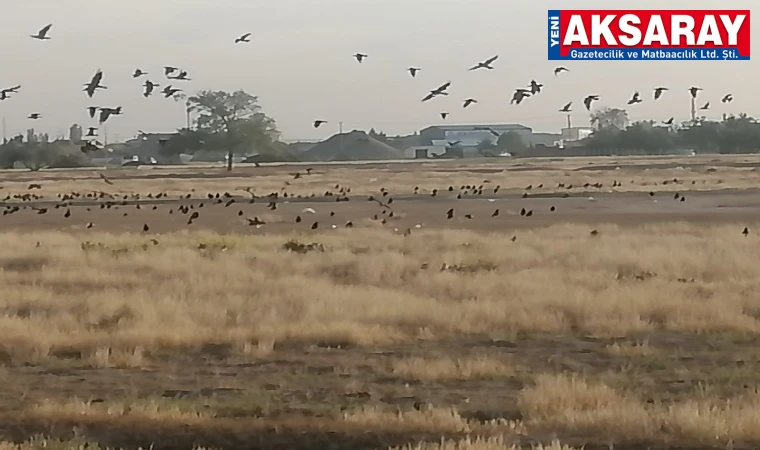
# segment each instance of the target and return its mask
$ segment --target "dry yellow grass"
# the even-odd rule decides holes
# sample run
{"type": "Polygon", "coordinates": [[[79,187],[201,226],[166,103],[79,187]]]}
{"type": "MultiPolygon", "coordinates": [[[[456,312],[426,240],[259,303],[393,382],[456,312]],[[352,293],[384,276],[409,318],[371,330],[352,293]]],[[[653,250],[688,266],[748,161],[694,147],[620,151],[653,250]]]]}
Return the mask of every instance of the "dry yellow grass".
{"type": "Polygon", "coordinates": [[[249,354],[253,348],[273,348],[285,342],[338,345],[371,345],[478,333],[504,339],[521,332],[563,333],[573,331],[600,336],[618,336],[645,331],[724,332],[757,335],[760,331],[757,292],[760,266],[754,264],[760,241],[741,236],[736,227],[672,224],[629,229],[603,227],[601,236],[591,237],[583,226],[561,226],[526,232],[514,243],[506,236],[447,231],[420,233],[408,237],[368,230],[350,230],[308,238],[325,244],[326,251],[297,254],[281,249],[288,237],[177,233],[158,237],[159,245],[143,246],[148,238],[137,235],[92,235],[87,238],[104,244],[83,250],[79,238],[64,233],[0,234],[0,288],[5,293],[0,300],[0,329],[6,358],[29,362],[42,361],[63,348],[75,349],[95,367],[132,367],[147,364],[151,352],[161,347],[176,348],[212,343],[229,343],[249,354]],[[459,265],[462,270],[437,270],[444,264],[459,265]],[[205,251],[196,248],[201,241],[209,246],[205,251]]]}
{"type": "Polygon", "coordinates": [[[571,191],[596,190],[582,187],[586,183],[604,183],[603,191],[609,191],[614,179],[623,184],[614,191],[684,190],[712,190],[733,188],[746,189],[756,187],[756,167],[730,166],[737,163],[757,163],[760,159],[755,155],[725,156],[710,155],[695,157],[624,157],[473,160],[362,165],[313,165],[313,175],[293,179],[292,173],[305,171],[306,166],[273,166],[257,168],[248,165],[240,166],[230,175],[222,168],[188,166],[130,169],[51,171],[32,173],[25,171],[0,171],[3,192],[8,194],[25,193],[30,182],[42,184],[42,189],[33,192],[50,197],[63,192],[78,192],[105,191],[112,194],[126,195],[165,192],[173,196],[194,192],[195,197],[202,197],[211,192],[225,192],[248,196],[242,189],[251,188],[258,196],[284,190],[295,195],[323,194],[327,190],[336,191],[335,184],[351,188],[353,194],[375,193],[383,186],[394,193],[411,194],[414,186],[418,186],[421,194],[450,186],[479,185],[488,179],[490,188],[499,185],[505,190],[522,190],[530,184],[536,192],[568,191],[557,187],[558,182],[573,186],[571,191]],[[104,185],[97,172],[107,173],[116,183],[112,186],[104,185]],[[675,164],[672,168],[647,168],[654,164],[675,164]],[[661,184],[675,178],[684,184],[661,184]],[[599,170],[574,170],[580,168],[592,168],[601,165],[599,170]],[[694,168],[677,166],[689,164],[702,164],[694,168]]]}
{"type": "Polygon", "coordinates": [[[604,436],[611,440],[623,441],[660,440],[667,438],[674,441],[705,445],[725,446],[732,441],[753,442],[760,440],[760,392],[752,390],[730,399],[722,399],[706,397],[668,405],[660,404],[649,404],[639,399],[635,395],[617,391],[599,383],[588,382],[575,375],[545,375],[537,376],[535,387],[526,389],[520,394],[519,405],[526,419],[525,427],[532,432],[547,430],[556,432],[564,430],[583,435],[604,436]]]}
{"type": "MultiPolygon", "coordinates": [[[[460,440],[441,440],[441,442],[429,442],[392,448],[391,450],[522,450],[521,446],[511,445],[500,436],[483,438],[484,437],[467,438],[460,440]]],[[[574,450],[574,448],[562,444],[558,441],[554,441],[547,445],[539,444],[532,447],[535,450],[574,450]]]]}

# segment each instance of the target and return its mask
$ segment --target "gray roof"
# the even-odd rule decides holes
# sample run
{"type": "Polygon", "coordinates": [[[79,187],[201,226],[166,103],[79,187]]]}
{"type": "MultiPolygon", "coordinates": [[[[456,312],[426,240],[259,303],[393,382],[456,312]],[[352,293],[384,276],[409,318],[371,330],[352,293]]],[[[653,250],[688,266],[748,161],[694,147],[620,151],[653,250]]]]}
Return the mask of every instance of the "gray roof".
{"type": "Polygon", "coordinates": [[[489,128],[495,131],[529,130],[533,130],[531,128],[520,124],[478,124],[476,125],[435,125],[422,129],[421,132],[431,129],[439,129],[445,131],[472,131],[484,128],[489,128]]]}

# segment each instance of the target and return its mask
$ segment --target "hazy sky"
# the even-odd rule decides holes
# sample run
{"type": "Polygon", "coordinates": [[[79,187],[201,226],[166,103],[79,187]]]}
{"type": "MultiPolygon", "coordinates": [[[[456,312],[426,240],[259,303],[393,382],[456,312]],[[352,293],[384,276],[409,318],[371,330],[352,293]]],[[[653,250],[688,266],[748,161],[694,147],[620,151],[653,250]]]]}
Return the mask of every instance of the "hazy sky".
{"type": "MultiPolygon", "coordinates": [[[[163,65],[171,65],[187,69],[192,82],[171,82],[191,93],[201,89],[244,90],[258,96],[265,112],[275,118],[285,140],[324,138],[336,132],[341,120],[345,130],[377,128],[390,134],[407,133],[441,122],[438,112],[450,111],[447,123],[522,123],[540,131],[556,131],[565,124],[565,116],[556,111],[569,101],[574,101],[574,125],[587,125],[588,116],[581,103],[586,94],[600,94],[599,106],[623,106],[636,89],[646,101],[628,109],[631,119],[689,119],[689,97],[686,89],[693,84],[704,88],[699,103],[713,102],[707,117],[718,119],[723,112],[759,113],[760,87],[757,82],[759,53],[752,61],[593,61],[564,63],[547,60],[547,10],[551,8],[611,8],[609,0],[518,1],[498,0],[149,0],[2,0],[3,25],[0,29],[0,83],[3,87],[22,84],[22,92],[0,103],[0,115],[5,117],[9,137],[32,126],[53,136],[67,132],[69,125],[98,126],[87,114],[86,106],[123,106],[125,114],[108,119],[109,141],[129,139],[138,131],[169,132],[185,125],[185,105],[156,95],[147,99],[142,96],[144,78],[132,79],[131,74],[138,67],[150,73],[148,78],[164,87],[163,65]],[[518,106],[509,104],[514,88],[527,86],[532,78],[545,85],[543,92],[518,106]],[[99,67],[104,71],[104,86],[91,100],[81,89],[99,67]],[[450,95],[420,103],[426,92],[451,79],[450,95]],[[466,71],[473,64],[499,54],[493,70],[466,71]],[[53,23],[49,41],[38,41],[28,37],[48,23],[53,23]],[[651,89],[660,85],[672,88],[656,104],[651,101],[651,89]],[[252,32],[252,43],[233,44],[234,38],[246,32],[252,32]],[[561,63],[572,71],[555,78],[552,69],[561,63]],[[721,96],[732,91],[736,100],[728,106],[719,103],[721,96]],[[361,65],[351,56],[358,51],[370,55],[361,65]],[[311,124],[315,118],[331,121],[316,131],[311,124]],[[462,100],[473,97],[480,102],[462,110],[462,100]],[[423,68],[413,79],[406,70],[410,65],[423,68]],[[44,116],[36,122],[25,118],[34,111],[44,116]]],[[[707,0],[625,1],[627,7],[639,9],[679,9],[716,8],[751,9],[758,1],[732,0],[719,5],[707,0]]],[[[752,49],[758,49],[756,27],[752,27],[752,49]]]]}

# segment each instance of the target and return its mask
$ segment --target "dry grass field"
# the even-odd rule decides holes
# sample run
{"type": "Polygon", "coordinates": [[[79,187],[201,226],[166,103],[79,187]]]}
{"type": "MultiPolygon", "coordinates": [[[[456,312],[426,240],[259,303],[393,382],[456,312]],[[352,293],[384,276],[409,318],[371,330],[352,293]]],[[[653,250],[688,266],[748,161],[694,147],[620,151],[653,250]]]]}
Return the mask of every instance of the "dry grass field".
{"type": "Polygon", "coordinates": [[[164,169],[104,171],[114,184],[106,184],[94,171],[0,173],[0,186],[9,194],[0,223],[0,436],[0,449],[148,448],[165,449],[336,449],[477,450],[535,448],[553,450],[626,448],[747,449],[760,445],[760,238],[760,196],[753,188],[752,158],[693,158],[683,160],[620,158],[463,165],[460,171],[454,163],[313,167],[313,174],[293,179],[300,166],[241,168],[229,176],[217,169],[164,169]],[[277,210],[269,209],[269,192],[278,192],[277,210]],[[249,225],[246,220],[255,216],[265,224],[249,225]],[[254,198],[241,188],[253,186],[254,198]],[[371,194],[387,207],[366,199],[371,194]]]}

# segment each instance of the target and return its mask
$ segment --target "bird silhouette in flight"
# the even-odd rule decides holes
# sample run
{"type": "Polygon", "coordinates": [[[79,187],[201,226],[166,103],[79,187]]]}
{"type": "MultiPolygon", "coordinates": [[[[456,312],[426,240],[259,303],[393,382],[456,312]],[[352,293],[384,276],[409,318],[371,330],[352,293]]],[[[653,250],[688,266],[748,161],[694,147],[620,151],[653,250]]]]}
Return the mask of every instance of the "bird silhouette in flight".
{"type": "Polygon", "coordinates": [[[97,128],[95,127],[89,127],[87,132],[86,137],[96,137],[97,135],[97,128]]]}
{"type": "Polygon", "coordinates": [[[572,112],[571,107],[573,103],[574,102],[568,102],[563,108],[558,111],[563,112],[572,112]]]}
{"type": "Polygon", "coordinates": [[[118,107],[116,108],[100,108],[100,110],[99,123],[102,124],[106,122],[108,118],[112,115],[120,115],[121,113],[122,107],[118,107]]]}
{"type": "Polygon", "coordinates": [[[443,120],[447,120],[446,119],[449,114],[448,112],[442,112],[441,111],[440,116],[443,120]]]}
{"type": "Polygon", "coordinates": [[[710,102],[708,102],[704,104],[700,109],[701,110],[708,110],[710,107],[710,102]]]}
{"type": "Polygon", "coordinates": [[[407,69],[412,77],[416,77],[417,72],[418,72],[422,69],[414,67],[411,67],[407,69]]]}
{"type": "Polygon", "coordinates": [[[317,128],[323,124],[328,122],[325,120],[315,120],[313,123],[314,128],[317,128]]]}
{"type": "Polygon", "coordinates": [[[31,113],[28,117],[29,119],[36,120],[41,118],[41,114],[39,113],[31,113]]]}
{"type": "Polygon", "coordinates": [[[483,68],[488,69],[493,69],[495,68],[490,65],[500,57],[497,55],[485,61],[481,62],[480,62],[474,66],[469,69],[470,71],[479,69],[483,68]]]}
{"type": "Polygon", "coordinates": [[[177,67],[169,66],[165,66],[164,69],[165,76],[167,77],[173,73],[179,70],[177,67]]]}
{"type": "Polygon", "coordinates": [[[362,63],[364,59],[368,57],[368,55],[360,53],[357,53],[352,56],[360,63],[362,63]]]}
{"type": "Polygon", "coordinates": [[[52,39],[47,35],[53,24],[48,24],[40,30],[38,32],[36,35],[30,35],[31,37],[36,39],[39,40],[47,40],[52,39]]]}
{"type": "Polygon", "coordinates": [[[84,90],[89,95],[87,96],[92,97],[97,89],[107,89],[107,87],[100,84],[102,80],[103,76],[102,70],[98,69],[95,75],[94,75],[89,83],[85,84],[85,88],[84,90]]]}
{"type": "Polygon", "coordinates": [[[628,105],[637,104],[637,103],[641,103],[642,101],[640,97],[640,94],[637,90],[633,95],[631,99],[628,101],[628,105]]]}
{"type": "Polygon", "coordinates": [[[147,81],[142,85],[146,88],[143,94],[146,98],[150,96],[155,88],[159,86],[158,84],[154,83],[149,80],[145,80],[147,81]]]}
{"type": "Polygon", "coordinates": [[[467,108],[470,104],[475,103],[477,103],[477,100],[470,98],[469,98],[465,100],[463,104],[463,108],[467,108]]]}
{"type": "Polygon", "coordinates": [[[586,108],[586,109],[590,111],[591,105],[593,101],[598,101],[599,99],[599,95],[588,95],[584,100],[584,104],[586,108]]]}
{"type": "MultiPolygon", "coordinates": [[[[104,174],[100,173],[99,174],[100,177],[106,184],[113,185],[113,182],[107,177],[104,174]]],[[[147,225],[145,225],[144,228],[145,231],[149,231],[147,230],[149,229],[147,225]]]]}
{"type": "Polygon", "coordinates": [[[692,86],[688,89],[692,97],[696,99],[697,95],[699,91],[704,90],[701,88],[692,86]]]}
{"type": "Polygon", "coordinates": [[[88,106],[87,109],[89,113],[90,118],[94,118],[97,111],[98,111],[99,107],[97,106],[88,106]]]}
{"type": "Polygon", "coordinates": [[[235,39],[234,43],[239,43],[243,42],[247,43],[251,42],[248,38],[250,37],[252,33],[246,33],[235,39]]]}
{"type": "Polygon", "coordinates": [[[162,94],[163,92],[165,98],[169,98],[173,96],[179,92],[183,90],[178,88],[173,88],[172,85],[168,85],[162,90],[162,94]]]}
{"type": "Polygon", "coordinates": [[[510,102],[510,104],[517,103],[515,104],[520,104],[523,99],[530,96],[531,95],[530,91],[529,91],[525,89],[516,89],[510,102]]]}
{"type": "Polygon", "coordinates": [[[669,90],[667,87],[658,87],[654,89],[654,100],[657,100],[662,96],[663,92],[669,90]]]}
{"type": "Polygon", "coordinates": [[[167,76],[168,79],[186,81],[190,81],[192,80],[186,76],[188,76],[188,72],[183,70],[181,71],[180,71],[179,75],[173,77],[169,76],[167,76]]]}
{"type": "Polygon", "coordinates": [[[530,91],[531,95],[534,95],[541,92],[541,88],[545,85],[537,83],[535,80],[531,80],[530,87],[530,91]]]}
{"type": "Polygon", "coordinates": [[[729,103],[733,101],[733,95],[730,93],[729,93],[722,98],[721,102],[724,103],[729,103]]]}
{"type": "Polygon", "coordinates": [[[430,91],[430,92],[427,96],[422,99],[422,102],[428,101],[436,96],[441,95],[448,95],[446,91],[450,85],[452,83],[449,81],[435,89],[430,91]]]}
{"type": "Polygon", "coordinates": [[[674,117],[671,117],[669,120],[665,121],[663,121],[663,124],[666,125],[672,125],[674,120],[674,117]]]}
{"type": "Polygon", "coordinates": [[[137,78],[144,75],[148,75],[148,73],[147,72],[143,72],[141,69],[137,68],[133,73],[132,76],[133,78],[137,78]]]}
{"type": "Polygon", "coordinates": [[[561,66],[554,69],[554,74],[556,77],[559,73],[564,72],[568,72],[570,71],[566,68],[561,66]]]}

